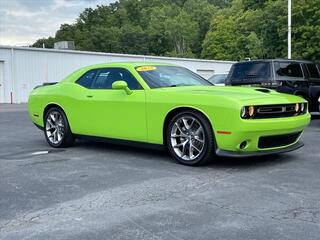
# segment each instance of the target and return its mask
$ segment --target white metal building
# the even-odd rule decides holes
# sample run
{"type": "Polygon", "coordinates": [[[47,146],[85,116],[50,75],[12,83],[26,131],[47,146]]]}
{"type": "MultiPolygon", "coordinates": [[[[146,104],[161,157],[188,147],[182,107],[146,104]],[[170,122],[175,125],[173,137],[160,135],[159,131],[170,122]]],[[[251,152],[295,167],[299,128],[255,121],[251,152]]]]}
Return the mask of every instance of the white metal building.
{"type": "Polygon", "coordinates": [[[81,67],[98,63],[110,62],[133,61],[147,61],[166,62],[175,64],[186,67],[206,78],[210,77],[214,73],[223,73],[228,72],[233,62],[227,61],[202,60],[196,59],[176,58],[148,56],[93,52],[65,50],[47,49],[22,47],[0,46],[0,103],[20,103],[27,102],[30,91],[37,85],[47,82],[57,82],[75,70],[81,67]]]}

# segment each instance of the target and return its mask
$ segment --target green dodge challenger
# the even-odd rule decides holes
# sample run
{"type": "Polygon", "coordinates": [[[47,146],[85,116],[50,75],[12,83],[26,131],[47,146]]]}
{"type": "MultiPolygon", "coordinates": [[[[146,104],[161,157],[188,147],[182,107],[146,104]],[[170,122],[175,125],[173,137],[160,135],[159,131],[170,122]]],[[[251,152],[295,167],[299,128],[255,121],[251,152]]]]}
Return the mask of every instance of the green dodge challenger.
{"type": "Polygon", "coordinates": [[[236,87],[217,87],[186,68],[168,64],[139,62],[124,62],[95,65],[79,69],[58,83],[54,84],[45,84],[34,89],[29,98],[28,108],[31,119],[39,128],[43,130],[47,141],[52,147],[66,147],[71,146],[77,137],[89,137],[95,139],[106,139],[121,143],[143,143],[152,146],[164,146],[178,162],[188,165],[196,165],[205,163],[217,156],[240,157],[255,156],[285,152],[297,149],[303,145],[299,140],[304,129],[311,122],[306,101],[300,97],[279,93],[271,90],[260,88],[236,87]]]}

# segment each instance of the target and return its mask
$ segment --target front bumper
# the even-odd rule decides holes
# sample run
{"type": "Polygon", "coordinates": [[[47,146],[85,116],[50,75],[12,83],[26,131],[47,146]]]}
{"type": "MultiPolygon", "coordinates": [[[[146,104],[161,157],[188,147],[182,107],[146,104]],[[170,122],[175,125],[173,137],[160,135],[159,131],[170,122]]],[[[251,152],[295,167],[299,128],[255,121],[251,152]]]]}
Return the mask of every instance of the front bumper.
{"type": "MultiPolygon", "coordinates": [[[[283,152],[291,151],[304,145],[299,143],[298,144],[301,134],[291,143],[286,145],[282,143],[278,146],[267,148],[259,148],[259,142],[260,138],[264,137],[285,135],[289,135],[295,133],[303,132],[310,122],[310,113],[303,115],[294,117],[280,118],[241,120],[231,128],[222,129],[229,132],[229,134],[218,134],[222,131],[216,131],[215,134],[217,154],[223,156],[228,155],[245,156],[243,157],[251,156],[264,155],[283,152]],[[243,149],[241,145],[245,141],[246,145],[243,149]]],[[[274,139],[275,143],[277,143],[277,139],[274,139]]]]}
{"type": "Polygon", "coordinates": [[[294,144],[283,148],[278,149],[266,150],[262,150],[254,152],[239,152],[229,151],[218,149],[216,151],[216,155],[219,156],[224,157],[241,158],[269,155],[283,153],[289,152],[300,148],[304,146],[305,145],[301,142],[298,142],[294,144]]]}

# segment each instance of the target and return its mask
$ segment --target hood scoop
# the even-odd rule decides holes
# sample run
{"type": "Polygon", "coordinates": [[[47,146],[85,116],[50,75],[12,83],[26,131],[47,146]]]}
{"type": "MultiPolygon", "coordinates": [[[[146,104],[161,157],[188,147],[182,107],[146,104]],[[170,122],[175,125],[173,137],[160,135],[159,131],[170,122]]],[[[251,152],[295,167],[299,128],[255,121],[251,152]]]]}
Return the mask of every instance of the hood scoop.
{"type": "Polygon", "coordinates": [[[264,93],[268,93],[272,92],[268,89],[262,88],[258,88],[254,90],[264,93]]]}

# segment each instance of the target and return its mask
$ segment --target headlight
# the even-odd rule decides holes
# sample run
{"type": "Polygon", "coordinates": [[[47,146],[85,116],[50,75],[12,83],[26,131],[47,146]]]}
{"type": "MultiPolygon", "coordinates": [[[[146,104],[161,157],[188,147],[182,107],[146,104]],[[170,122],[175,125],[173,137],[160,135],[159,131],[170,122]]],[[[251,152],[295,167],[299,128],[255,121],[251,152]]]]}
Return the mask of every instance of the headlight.
{"type": "Polygon", "coordinates": [[[245,118],[247,114],[247,108],[246,107],[242,107],[241,112],[241,118],[245,118]]]}
{"type": "Polygon", "coordinates": [[[298,115],[306,113],[308,108],[308,104],[306,103],[296,103],[295,105],[295,109],[296,115],[298,115]]]}
{"type": "Polygon", "coordinates": [[[254,114],[255,110],[253,106],[250,106],[248,109],[249,116],[252,117],[254,114]]]}
{"type": "Polygon", "coordinates": [[[246,106],[241,108],[241,113],[240,111],[241,118],[247,119],[253,117],[255,113],[255,107],[253,106],[246,106]]]}
{"type": "Polygon", "coordinates": [[[300,110],[301,114],[303,114],[307,112],[308,110],[308,103],[301,103],[300,106],[300,110]]]}

